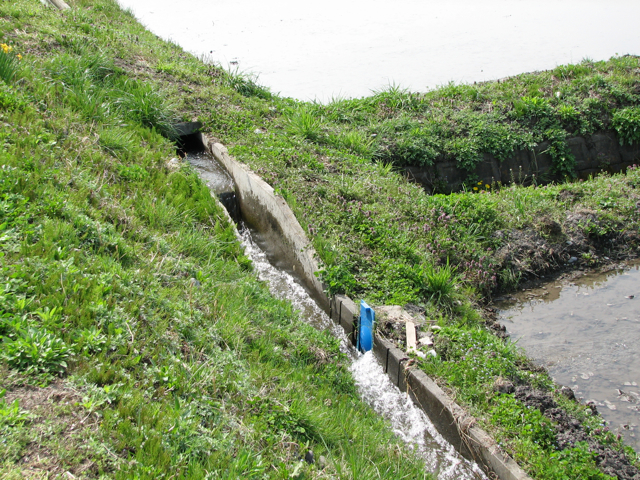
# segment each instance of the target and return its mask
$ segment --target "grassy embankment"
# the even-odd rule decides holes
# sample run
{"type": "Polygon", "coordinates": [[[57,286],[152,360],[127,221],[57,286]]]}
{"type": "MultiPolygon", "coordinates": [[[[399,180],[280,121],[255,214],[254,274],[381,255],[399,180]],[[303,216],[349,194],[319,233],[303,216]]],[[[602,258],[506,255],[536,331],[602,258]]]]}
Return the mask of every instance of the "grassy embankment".
{"type": "Polygon", "coordinates": [[[71,2],[73,9],[63,14],[34,0],[2,1],[0,8],[0,100],[0,376],[0,478],[10,478],[102,478],[428,478],[423,465],[359,399],[336,339],[305,324],[288,303],[275,300],[254,274],[218,204],[188,166],[173,168],[172,123],[191,113],[185,104],[180,115],[171,98],[191,87],[181,81],[195,70],[196,82],[238,81],[219,69],[205,66],[149,33],[112,1],[71,2]],[[312,448],[317,463],[309,465],[300,459],[312,448]]]}
{"type": "MultiPolygon", "coordinates": [[[[172,46],[157,41],[107,1],[75,2],[75,10],[62,17],[24,0],[2,8],[4,38],[24,55],[29,68],[11,93],[24,100],[52,138],[34,146],[52,156],[69,135],[90,152],[94,183],[80,188],[71,169],[51,179],[89,209],[127,243],[140,224],[168,243],[146,255],[163,268],[168,268],[158,255],[202,255],[197,245],[187,253],[177,250],[185,241],[165,232],[181,227],[166,223],[166,213],[149,216],[145,210],[172,212],[173,195],[134,184],[169,174],[137,152],[142,134],[131,131],[136,113],[122,100],[105,102],[100,91],[127,76],[132,91],[149,83],[171,101],[184,120],[196,117],[238,157],[271,183],[286,198],[309,233],[324,264],[323,276],[332,290],[375,303],[418,304],[443,327],[436,339],[437,359],[416,361],[487,427],[530,474],[538,478],[571,478],[578,471],[583,478],[604,478],[596,443],[620,451],[621,445],[590,411],[558,394],[544,372],[535,371],[513,345],[496,338],[486,327],[481,305],[494,291],[514,289],[520,282],[563,267],[572,255],[578,260],[571,267],[596,266],[604,259],[636,255],[640,172],[548,187],[484,186],[475,191],[475,180],[470,177],[468,193],[427,196],[422,189],[405,181],[397,166],[454,158],[469,169],[485,150],[503,159],[513,150],[549,140],[558,172],[570,177],[572,160],[563,141],[568,136],[612,128],[626,141],[639,141],[638,58],[630,57],[583,63],[480,85],[451,85],[420,95],[392,88],[361,100],[339,100],[325,106],[278,98],[247,77],[234,76],[200,62],[172,46]],[[511,395],[495,392],[497,380],[548,390],[558,403],[583,423],[584,440],[573,446],[560,441],[555,420],[511,395]],[[46,98],[57,98],[66,115],[50,117],[56,103],[46,98]],[[103,122],[93,114],[122,115],[123,120],[103,122]],[[119,214],[106,214],[102,203],[115,204],[119,214]],[[106,66],[115,74],[92,73],[106,66]],[[65,62],[74,62],[81,67],[69,71],[65,62]],[[103,191],[125,192],[111,195],[105,203],[103,191]],[[74,86],[76,69],[83,87],[74,86]],[[36,97],[38,87],[52,93],[36,97]],[[51,80],[37,83],[36,74],[51,80]]],[[[262,331],[284,328],[261,323],[246,345],[234,328],[213,314],[219,321],[215,329],[232,351],[262,352],[262,331]]],[[[195,315],[191,298],[215,294],[188,287],[187,279],[205,268],[197,260],[188,268],[178,267],[158,288],[186,289],[188,314],[195,315]]],[[[150,316],[131,307],[133,323],[120,326],[121,342],[138,342],[150,316]]],[[[90,361],[76,358],[72,378],[91,386],[90,361]]],[[[131,386],[150,370],[114,365],[131,386]]],[[[46,303],[37,297],[26,322],[44,322],[46,303]]],[[[246,422],[252,412],[247,403],[231,403],[227,412],[246,422]]],[[[185,313],[178,324],[170,322],[179,337],[193,323],[185,313]]],[[[192,219],[205,227],[208,222],[190,213],[188,219],[175,222],[192,232],[192,219]]],[[[46,189],[49,181],[40,180],[18,188],[46,189]]],[[[331,374],[346,381],[342,367],[326,367],[331,374]]],[[[283,452],[263,450],[267,464],[283,452]]],[[[74,220],[68,222],[75,231],[92,232],[74,220]]],[[[285,405],[286,388],[279,388],[280,401],[268,405],[285,405]]],[[[149,241],[136,240],[135,249],[152,248],[149,241]]],[[[71,293],[56,270],[65,297],[71,293]]],[[[283,329],[299,340],[298,327],[283,329]]],[[[100,323],[99,335],[115,335],[100,323]]],[[[9,318],[17,318],[16,307],[8,306],[9,318]]],[[[227,314],[242,317],[243,305],[237,313],[224,307],[227,314]]],[[[134,267],[136,281],[146,270],[134,267]]],[[[73,336],[63,331],[65,342],[74,343],[73,336]]],[[[218,373],[216,382],[234,382],[218,373]]],[[[105,383],[97,391],[118,390],[105,383]]],[[[236,440],[251,450],[256,444],[236,440]]],[[[130,414],[122,423],[141,419],[130,414]]],[[[289,349],[308,348],[296,342],[289,349]]],[[[217,273],[207,277],[220,284],[217,273]]],[[[20,303],[24,292],[14,296],[20,303]]]]}
{"type": "Polygon", "coordinates": [[[511,291],[524,281],[567,268],[594,267],[611,260],[636,257],[638,241],[638,211],[640,172],[633,168],[625,175],[603,176],[583,182],[572,182],[574,160],[565,142],[567,137],[613,129],[624,142],[640,142],[640,63],[638,57],[617,57],[605,62],[589,61],[479,85],[450,85],[422,94],[409,93],[394,87],[361,100],[337,100],[326,105],[293,102],[273,97],[265,90],[236,88],[249,98],[238,109],[219,108],[210,116],[199,114],[209,129],[230,146],[231,153],[261,174],[290,203],[310,235],[324,264],[323,277],[332,290],[377,304],[417,304],[442,327],[436,337],[437,359],[416,359],[416,363],[452,393],[531,475],[537,478],[609,478],[606,474],[632,479],[638,459],[628,447],[619,464],[607,465],[607,456],[624,448],[593,411],[563,396],[545,373],[533,367],[515,346],[496,337],[486,326],[482,305],[497,291],[511,291]],[[528,148],[547,140],[557,173],[567,178],[566,184],[531,186],[480,185],[470,176],[467,191],[446,196],[425,194],[420,187],[408,183],[397,168],[406,165],[429,165],[440,159],[455,159],[461,167],[472,170],[484,151],[504,160],[515,150],[528,148]],[[560,418],[513,395],[515,386],[547,393],[568,416],[560,418]],[[574,418],[581,425],[574,444],[560,439],[574,418]],[[500,394],[498,387],[506,382],[512,386],[500,394]]]}
{"type": "MultiPolygon", "coordinates": [[[[269,181],[290,204],[309,233],[324,264],[323,277],[332,290],[377,304],[417,304],[424,308],[427,317],[443,326],[436,339],[437,359],[417,360],[417,364],[435,378],[488,429],[532,476],[539,478],[569,478],[579,472],[585,478],[604,478],[602,471],[622,476],[622,466],[607,467],[601,447],[620,452],[623,447],[590,410],[562,396],[545,373],[533,368],[515,346],[497,338],[487,329],[481,306],[496,292],[514,290],[521,282],[567,268],[594,267],[612,260],[637,256],[639,170],[631,169],[626,175],[604,176],[583,182],[572,182],[574,160],[564,140],[573,135],[586,135],[601,130],[615,130],[621,142],[640,142],[640,63],[638,57],[617,57],[605,62],[588,61],[479,85],[449,85],[423,94],[406,92],[394,87],[363,99],[334,101],[325,106],[277,98],[259,87],[235,86],[247,98],[236,108],[219,107],[213,112],[199,111],[200,119],[243,161],[269,181]],[[473,177],[468,178],[468,191],[447,196],[425,194],[420,187],[408,183],[396,168],[406,165],[429,165],[440,159],[453,159],[470,171],[485,151],[503,159],[518,149],[526,149],[547,140],[557,173],[568,179],[561,185],[531,186],[478,185],[473,177]],[[561,443],[559,434],[568,426],[510,394],[496,392],[496,385],[505,380],[513,385],[548,392],[566,413],[580,422],[583,435],[576,444],[561,443]]],[[[638,463],[635,454],[627,448],[627,461],[638,463]]],[[[217,97],[228,101],[229,96],[219,91],[217,97]]]]}

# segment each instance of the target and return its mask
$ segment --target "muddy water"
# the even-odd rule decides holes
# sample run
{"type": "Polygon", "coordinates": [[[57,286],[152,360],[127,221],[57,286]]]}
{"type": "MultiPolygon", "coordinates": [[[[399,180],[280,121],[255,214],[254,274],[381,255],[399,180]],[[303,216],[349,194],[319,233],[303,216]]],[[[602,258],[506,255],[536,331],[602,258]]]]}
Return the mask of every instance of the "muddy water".
{"type": "MultiPolygon", "coordinates": [[[[260,240],[259,235],[244,226],[241,233],[242,243],[246,253],[251,259],[259,278],[267,283],[271,292],[275,297],[287,300],[299,311],[302,318],[317,328],[330,331],[340,340],[341,350],[353,361],[351,369],[360,395],[374,410],[389,422],[396,435],[412,447],[425,461],[429,470],[435,472],[440,480],[472,480],[487,479],[479,467],[463,458],[437,431],[426,415],[414,405],[408,396],[392,384],[375,358],[371,353],[361,355],[353,349],[342,328],[333,322],[309,295],[303,286],[290,274],[273,266],[267,255],[259,246],[260,240]]],[[[230,179],[210,156],[188,154],[187,159],[216,195],[220,192],[213,187],[225,184],[230,179]]]]}
{"type": "Polygon", "coordinates": [[[575,63],[587,57],[597,60],[606,59],[616,54],[640,54],[640,37],[637,32],[637,20],[640,16],[640,3],[636,0],[618,0],[611,2],[587,0],[365,0],[309,2],[286,0],[257,1],[253,0],[184,0],[177,3],[172,0],[118,0],[123,7],[128,8],[153,32],[180,45],[186,50],[230,68],[259,74],[259,82],[284,95],[304,100],[315,99],[326,101],[336,96],[360,97],[394,83],[416,91],[422,91],[451,81],[464,82],[484,81],[536,70],[549,69],[561,64],[575,63]]]}
{"type": "Polygon", "coordinates": [[[613,271],[606,274],[587,275],[567,285],[552,283],[543,288],[519,293],[514,300],[500,305],[500,318],[509,334],[530,357],[547,368],[550,374],[558,383],[570,386],[582,402],[593,401],[611,429],[624,435],[627,444],[640,453],[640,336],[640,266],[625,270],[613,271]]]}

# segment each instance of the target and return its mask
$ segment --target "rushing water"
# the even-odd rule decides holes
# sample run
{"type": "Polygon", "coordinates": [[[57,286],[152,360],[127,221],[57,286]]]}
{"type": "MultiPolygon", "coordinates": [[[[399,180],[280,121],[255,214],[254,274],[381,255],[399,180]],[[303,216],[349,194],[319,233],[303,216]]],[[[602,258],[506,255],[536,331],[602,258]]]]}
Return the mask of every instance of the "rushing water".
{"type": "Polygon", "coordinates": [[[260,249],[249,230],[245,228],[241,234],[245,251],[251,259],[260,279],[268,283],[272,295],[290,301],[301,313],[302,318],[319,328],[329,330],[341,340],[341,350],[353,359],[351,369],[360,395],[374,410],[389,422],[397,436],[416,449],[425,461],[429,469],[438,475],[439,480],[487,479],[479,467],[463,458],[437,431],[423,411],[416,407],[408,396],[393,385],[371,352],[363,355],[358,354],[349,343],[343,329],[334,323],[315,302],[301,285],[289,274],[272,266],[265,252],[260,249]]]}
{"type": "Polygon", "coordinates": [[[122,6],[131,9],[144,25],[163,38],[170,39],[192,53],[232,69],[259,74],[259,81],[274,91],[303,100],[316,99],[324,101],[337,96],[360,97],[394,83],[415,91],[422,91],[451,81],[464,82],[484,81],[536,70],[550,69],[560,64],[575,63],[588,56],[598,61],[619,54],[640,54],[640,36],[637,29],[637,20],[640,16],[640,3],[636,0],[481,0],[326,0],[322,2],[233,0],[185,0],[178,3],[168,0],[118,0],[122,6]]]}
{"type": "MultiPolygon", "coordinates": [[[[389,422],[397,436],[414,448],[425,461],[429,469],[438,475],[439,480],[468,480],[487,479],[479,467],[463,458],[437,431],[426,415],[414,405],[408,396],[393,385],[375,358],[371,353],[360,355],[349,342],[342,328],[331,320],[310,296],[306,290],[292,275],[272,265],[266,253],[261,249],[256,241],[260,237],[246,228],[242,228],[241,237],[245,252],[251,259],[259,278],[267,283],[271,292],[275,297],[288,300],[300,312],[301,318],[319,329],[327,330],[339,338],[341,351],[349,356],[353,362],[351,368],[360,395],[374,410],[389,422]]],[[[219,168],[213,159],[205,154],[188,154],[187,158],[215,195],[227,188],[229,179],[227,174],[219,168]]]]}
{"type": "Polygon", "coordinates": [[[592,401],[613,430],[623,434],[627,443],[640,453],[640,440],[638,433],[640,418],[640,271],[637,266],[623,271],[613,271],[606,274],[586,275],[579,280],[567,285],[553,283],[543,288],[522,292],[513,301],[503,305],[500,317],[512,339],[516,340],[529,356],[547,368],[551,376],[559,383],[571,387],[583,402],[592,401]]]}

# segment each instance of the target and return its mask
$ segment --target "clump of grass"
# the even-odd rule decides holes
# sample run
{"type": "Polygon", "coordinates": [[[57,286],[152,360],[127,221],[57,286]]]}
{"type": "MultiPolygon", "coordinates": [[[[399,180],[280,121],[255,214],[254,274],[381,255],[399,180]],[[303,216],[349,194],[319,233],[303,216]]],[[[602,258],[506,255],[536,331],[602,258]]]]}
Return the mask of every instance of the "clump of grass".
{"type": "Polygon", "coordinates": [[[152,128],[162,135],[173,140],[177,139],[177,133],[174,126],[177,120],[169,100],[159,92],[151,85],[128,79],[123,79],[117,86],[112,99],[113,104],[122,117],[138,122],[145,127],[152,128]]]}
{"type": "Polygon", "coordinates": [[[255,97],[266,100],[272,98],[272,95],[268,88],[263,86],[258,83],[258,75],[240,72],[237,68],[233,71],[225,72],[222,84],[231,88],[242,95],[248,97],[255,97]]]}
{"type": "Polygon", "coordinates": [[[317,115],[310,107],[302,106],[292,111],[291,111],[287,117],[287,123],[288,129],[291,134],[296,135],[304,139],[316,142],[320,140],[323,136],[322,131],[322,118],[317,116],[317,115]]]}
{"type": "Polygon", "coordinates": [[[435,266],[432,264],[427,264],[422,271],[422,284],[421,288],[425,298],[439,306],[445,307],[449,307],[453,300],[455,290],[459,280],[454,272],[455,268],[451,266],[447,258],[447,262],[441,266],[435,266]]]}

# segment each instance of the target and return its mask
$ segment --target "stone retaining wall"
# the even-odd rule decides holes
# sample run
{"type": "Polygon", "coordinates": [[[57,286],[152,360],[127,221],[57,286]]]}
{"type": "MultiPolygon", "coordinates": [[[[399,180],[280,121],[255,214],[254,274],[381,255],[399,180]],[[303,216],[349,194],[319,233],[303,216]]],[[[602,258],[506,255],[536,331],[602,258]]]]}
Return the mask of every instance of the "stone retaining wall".
{"type": "MultiPolygon", "coordinates": [[[[456,161],[437,162],[431,167],[405,167],[408,178],[421,184],[429,191],[459,191],[469,175],[477,177],[479,181],[490,185],[497,181],[506,184],[514,182],[523,183],[531,182],[533,174],[539,183],[564,180],[553,174],[553,162],[551,157],[546,151],[549,147],[549,142],[543,142],[532,150],[523,150],[515,152],[511,157],[501,162],[492,155],[485,153],[483,159],[471,173],[457,167],[456,161]]],[[[625,170],[628,166],[640,163],[640,144],[620,145],[617,135],[611,131],[602,131],[586,137],[575,137],[568,139],[567,143],[576,160],[576,172],[579,178],[585,179],[592,175],[603,172],[616,173],[625,170]]]]}

